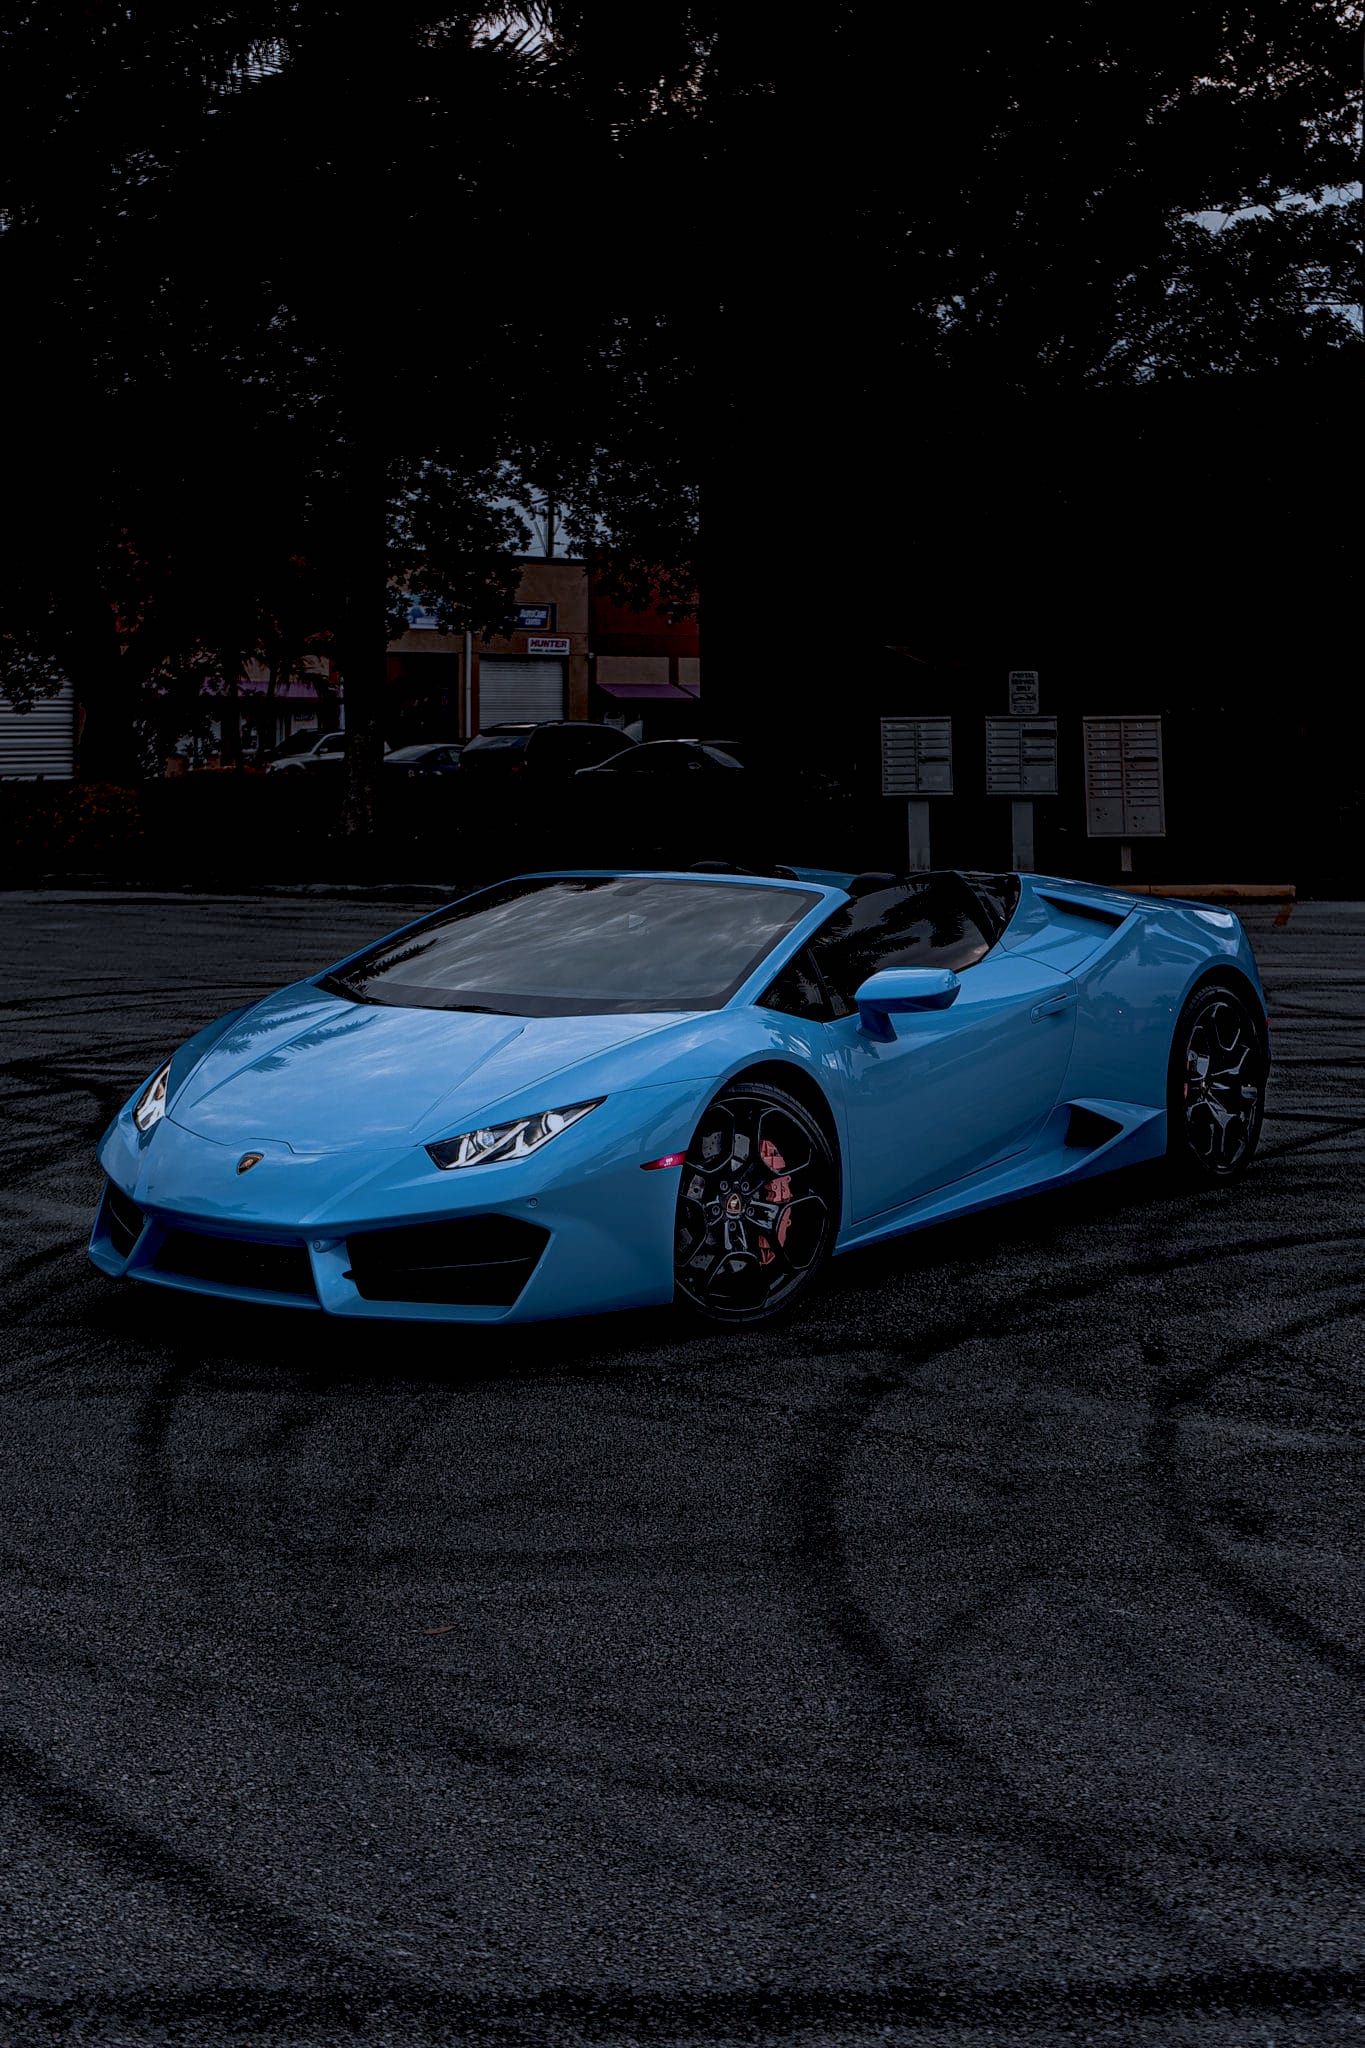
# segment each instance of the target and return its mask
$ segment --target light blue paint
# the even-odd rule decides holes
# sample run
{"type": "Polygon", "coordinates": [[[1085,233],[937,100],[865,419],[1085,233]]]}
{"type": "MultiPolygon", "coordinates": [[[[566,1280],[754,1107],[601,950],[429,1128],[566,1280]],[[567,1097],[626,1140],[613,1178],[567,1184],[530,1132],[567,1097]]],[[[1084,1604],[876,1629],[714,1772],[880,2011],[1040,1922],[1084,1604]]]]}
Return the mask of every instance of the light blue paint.
{"type": "MultiPolygon", "coordinates": [[[[786,1064],[817,1082],[830,1102],[842,1150],[843,1210],[836,1252],[1161,1154],[1165,1143],[1166,1073],[1175,1018],[1194,983],[1221,963],[1261,988],[1249,943],[1236,917],[1042,877],[1022,876],[1020,900],[999,945],[962,972],[892,969],[871,978],[876,1036],[857,1015],[824,1025],[756,1006],[776,972],[847,896],[839,880],[803,872],[821,899],[720,1011],[543,1019],[361,1005],[302,981],[207,1026],[174,1055],[166,1116],[145,1135],[131,1121],[144,1082],[102,1136],[98,1155],[108,1179],[145,1213],[147,1225],[126,1259],[114,1249],[107,1193],[96,1220],[89,1255],[104,1272],[190,1291],[390,1320],[524,1321],[670,1301],[677,1170],[640,1171],[649,1160],[684,1150],[717,1089],[757,1064],[786,1064]],[[550,1233],[546,1248],[514,1308],[366,1302],[349,1277],[348,1237],[360,1231],[490,1213],[530,1219],[550,1233]],[[307,1245],[314,1291],[293,1296],[160,1273],[154,1262],[170,1227],[274,1245],[307,1245]],[[426,1142],[599,1095],[603,1103],[527,1159],[442,1172],[425,1153],[426,1142]],[[1118,1128],[1089,1150],[1067,1145],[1072,1106],[1089,1108],[1118,1128]],[[904,1008],[933,985],[949,1007],[904,1008]],[[247,1174],[237,1168],[248,1149],[263,1156],[247,1174]]],[[[758,878],[706,876],[718,890],[758,878]]]]}

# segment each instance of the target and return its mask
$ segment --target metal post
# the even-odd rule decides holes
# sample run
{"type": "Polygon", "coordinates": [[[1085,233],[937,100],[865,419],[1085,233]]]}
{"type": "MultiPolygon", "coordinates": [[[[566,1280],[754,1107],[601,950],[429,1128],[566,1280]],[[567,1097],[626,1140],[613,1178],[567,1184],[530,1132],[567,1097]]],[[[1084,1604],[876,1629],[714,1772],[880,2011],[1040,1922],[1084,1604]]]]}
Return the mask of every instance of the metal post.
{"type": "Polygon", "coordinates": [[[468,738],[473,737],[472,716],[473,701],[472,686],[472,632],[466,631],[463,637],[463,694],[464,702],[463,737],[468,738]]]}
{"type": "Polygon", "coordinates": [[[1034,805],[1030,799],[1013,800],[1011,805],[1012,821],[1012,865],[1017,872],[1032,872],[1035,866],[1034,839],[1034,805]]]}
{"type": "Polygon", "coordinates": [[[909,868],[911,873],[926,871],[931,867],[930,846],[929,802],[922,800],[911,800],[907,805],[909,868]]]}

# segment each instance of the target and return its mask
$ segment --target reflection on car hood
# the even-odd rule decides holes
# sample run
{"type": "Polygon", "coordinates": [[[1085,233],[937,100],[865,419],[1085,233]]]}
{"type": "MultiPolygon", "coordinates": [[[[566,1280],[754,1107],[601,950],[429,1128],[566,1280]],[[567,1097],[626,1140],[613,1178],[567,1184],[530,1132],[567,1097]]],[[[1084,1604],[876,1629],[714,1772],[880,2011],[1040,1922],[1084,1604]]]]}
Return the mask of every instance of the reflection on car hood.
{"type": "MultiPolygon", "coordinates": [[[[542,1018],[364,1005],[341,999],[307,983],[290,987],[243,1014],[209,1050],[174,1097],[169,1113],[174,1123],[219,1142],[248,1144],[253,1138],[279,1139],[299,1151],[328,1151],[357,1143],[398,1146],[449,1135],[457,1098],[476,1115],[503,1098],[622,1042],[677,1022],[679,1013],[542,1018]]],[[[531,1107],[560,1107],[548,1099],[531,1107]]]]}

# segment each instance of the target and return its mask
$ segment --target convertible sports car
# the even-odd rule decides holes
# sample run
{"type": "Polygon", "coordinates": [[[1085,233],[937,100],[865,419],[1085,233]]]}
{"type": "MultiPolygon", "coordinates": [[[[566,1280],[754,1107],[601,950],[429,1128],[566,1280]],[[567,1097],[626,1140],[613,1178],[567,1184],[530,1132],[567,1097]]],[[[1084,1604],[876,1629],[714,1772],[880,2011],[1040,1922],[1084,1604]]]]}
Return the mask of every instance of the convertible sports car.
{"type": "Polygon", "coordinates": [[[316,975],[210,1024],[161,1065],[108,1127],[98,1151],[107,1178],[90,1252],[104,1272],[200,1293],[370,1317],[496,1322],[561,1316],[676,1300],[722,1325],[763,1321],[799,1299],[829,1255],[1015,1197],[1165,1154],[1186,1175],[1212,1183],[1240,1174],[1258,1142],[1268,1063],[1266,1008],[1250,944],[1231,912],[1032,875],[940,871],[902,878],[780,868],[763,874],[716,868],[529,874],[473,893],[316,975]]]}

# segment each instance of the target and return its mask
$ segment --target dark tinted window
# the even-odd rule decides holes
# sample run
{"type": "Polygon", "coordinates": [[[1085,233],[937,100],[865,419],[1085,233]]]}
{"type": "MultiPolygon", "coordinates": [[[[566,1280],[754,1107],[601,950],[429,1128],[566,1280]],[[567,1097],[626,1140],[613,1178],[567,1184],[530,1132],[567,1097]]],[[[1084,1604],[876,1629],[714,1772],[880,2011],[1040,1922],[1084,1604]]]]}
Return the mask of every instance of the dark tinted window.
{"type": "Polygon", "coordinates": [[[681,744],[673,742],[657,742],[634,747],[613,761],[612,772],[650,777],[676,777],[685,772],[692,757],[690,751],[681,744]]]}
{"type": "Polygon", "coordinates": [[[570,726],[548,726],[535,733],[528,754],[528,766],[537,769],[575,770],[618,752],[628,743],[615,733],[604,733],[598,727],[570,726]]]}
{"type": "Polygon", "coordinates": [[[758,1005],[790,1015],[820,1022],[828,1021],[837,1013],[832,1007],[822,979],[812,960],[809,948],[803,948],[782,970],[758,1000],[758,1005]]]}
{"type": "Polygon", "coordinates": [[[637,744],[620,731],[613,729],[587,728],[584,733],[584,762],[603,760],[634,752],[637,744]]]}
{"type": "Polygon", "coordinates": [[[854,990],[869,976],[883,968],[906,966],[944,967],[960,971],[975,964],[989,949],[991,941],[983,929],[980,909],[972,893],[956,874],[946,873],[919,877],[861,896],[835,913],[812,941],[812,950],[840,1015],[852,1011],[854,990]]]}
{"type": "Polygon", "coordinates": [[[1014,915],[1020,896],[1019,874],[1011,872],[987,872],[971,870],[965,872],[963,877],[971,891],[980,911],[983,925],[993,944],[997,943],[1014,915]]]}
{"type": "Polygon", "coordinates": [[[387,757],[390,764],[400,766],[422,764],[445,764],[453,757],[449,749],[419,743],[391,751],[387,757]]]}
{"type": "Polygon", "coordinates": [[[628,876],[592,878],[545,878],[505,884],[466,900],[325,978],[324,987],[359,1000],[402,1006],[482,1010],[536,1017],[720,1008],[770,950],[821,899],[799,889],[628,876]]]}

